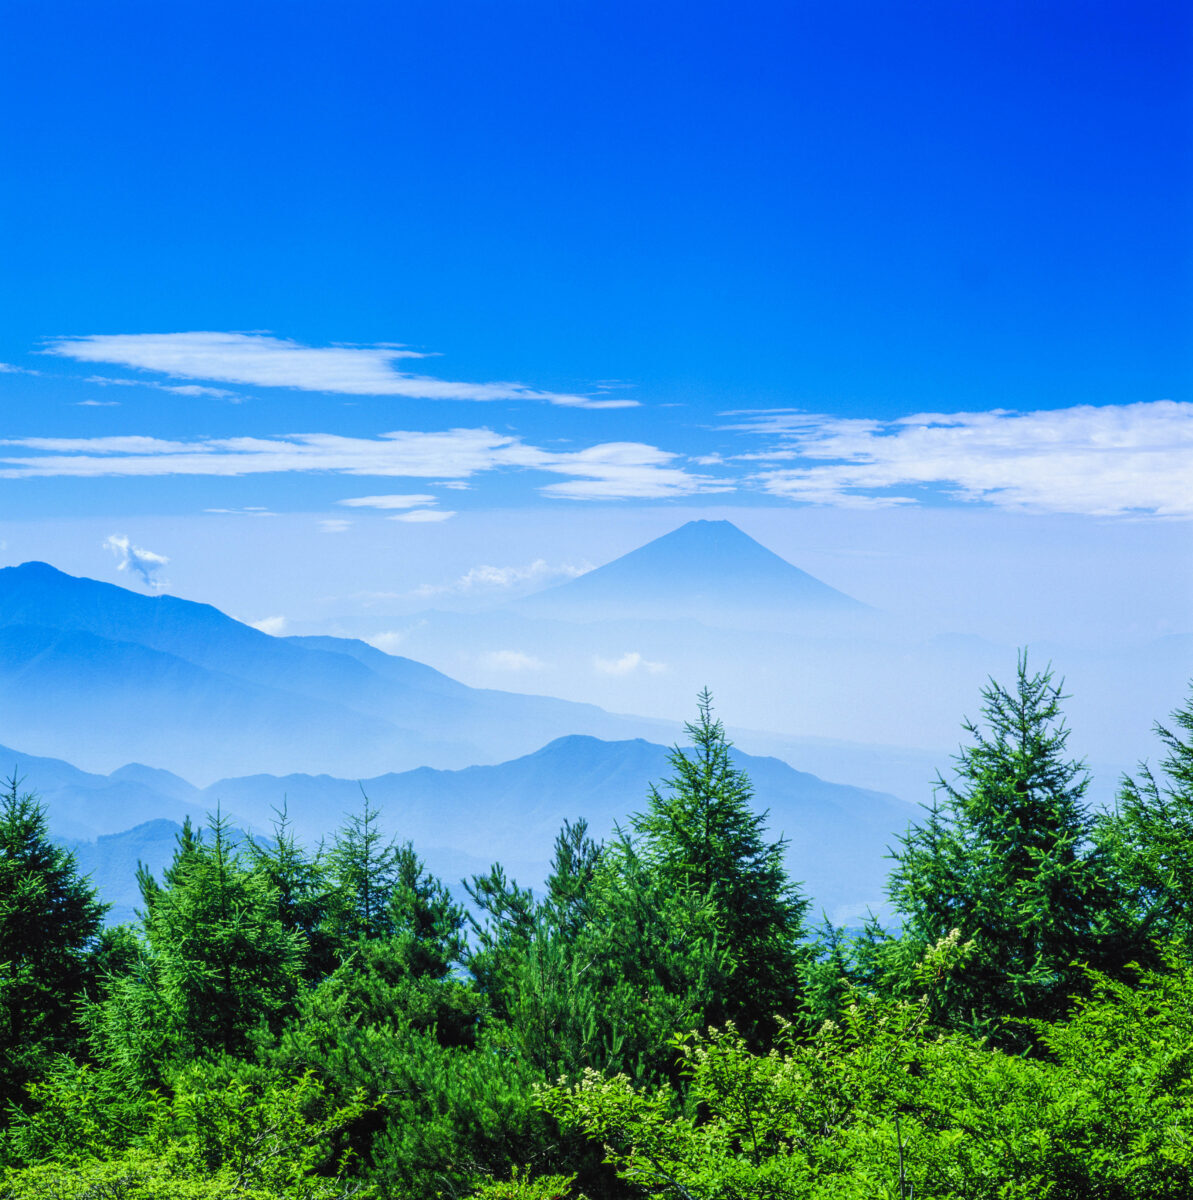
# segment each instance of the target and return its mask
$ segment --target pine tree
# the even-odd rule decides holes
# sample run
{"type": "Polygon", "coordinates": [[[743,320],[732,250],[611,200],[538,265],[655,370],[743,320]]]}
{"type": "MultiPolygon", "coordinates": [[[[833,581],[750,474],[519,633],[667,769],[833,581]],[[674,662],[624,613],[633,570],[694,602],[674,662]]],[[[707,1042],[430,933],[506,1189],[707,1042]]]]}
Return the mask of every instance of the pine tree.
{"type": "Polygon", "coordinates": [[[339,963],[339,944],[331,921],[336,899],[321,847],[314,856],[309,855],[294,835],[284,802],[281,810],[276,810],[272,839],[265,841],[250,840],[245,849],[253,867],[276,893],[277,916],[285,929],[298,935],[304,944],[304,977],[311,982],[316,982],[331,973],[339,963]]]}
{"type": "Polygon", "coordinates": [[[138,1070],[150,1070],[149,1060],[166,1054],[181,1060],[223,1051],[237,1054],[246,1048],[251,1030],[264,1023],[276,1026],[291,1009],[303,968],[304,941],[299,933],[285,927],[278,914],[277,892],[266,876],[242,861],[225,821],[217,812],[203,837],[184,830],[172,865],[164,874],[166,885],[146,890],[148,907],[143,919],[146,951],[134,974],[114,982],[104,1006],[94,1014],[108,1059],[140,1063],[138,1070]],[[143,1039],[152,1039],[156,1048],[141,1046],[143,1039]]]}
{"type": "Polygon", "coordinates": [[[1193,689],[1188,700],[1171,715],[1175,731],[1157,722],[1154,729],[1165,749],[1159,777],[1147,764],[1141,764],[1137,778],[1123,778],[1116,812],[1103,817],[1098,824],[1097,841],[1106,854],[1117,879],[1126,890],[1142,932],[1159,939],[1177,937],[1193,944],[1193,689]]]}
{"type": "Polygon", "coordinates": [[[713,717],[711,697],[706,689],[698,698],[698,719],[684,728],[692,741],[691,753],[675,747],[668,758],[675,774],[660,787],[651,786],[647,811],[631,818],[643,858],[666,887],[710,898],[725,946],[735,961],[724,995],[713,999],[707,1016],[713,1024],[731,1018],[752,1038],[774,1014],[792,1015],[798,1007],[800,948],[808,902],[789,879],[782,862],[786,841],[766,841],[766,813],[752,809],[753,787],[746,773],[734,766],[723,724],[713,717]]]}
{"type": "Polygon", "coordinates": [[[329,855],[328,872],[330,881],[337,895],[339,907],[337,918],[340,934],[346,941],[387,936],[392,930],[390,906],[397,877],[399,849],[392,840],[387,841],[380,827],[380,814],[365,794],[361,812],[350,816],[336,835],[329,855]]]}
{"type": "MultiPolygon", "coordinates": [[[[975,954],[946,984],[945,1019],[987,1034],[1000,1028],[1000,1018],[1051,1018],[1060,1014],[1083,982],[1081,963],[1101,964],[1114,941],[1114,900],[1090,840],[1094,824],[1083,800],[1090,781],[1082,763],[1065,756],[1069,734],[1061,716],[1062,688],[1049,669],[1031,675],[1025,654],[1020,655],[1012,690],[992,680],[982,693],[984,724],[966,720],[963,727],[972,740],[955,758],[955,781],[938,777],[936,799],[923,823],[910,829],[896,853],[889,894],[905,920],[904,937],[895,957],[914,957],[956,929],[963,941],[974,940],[975,954]]],[[[1026,1044],[1028,1035],[1019,1027],[1005,1026],[998,1035],[1006,1042],[1026,1044]]]]}
{"type": "Polygon", "coordinates": [[[32,794],[21,793],[15,775],[8,780],[0,802],[0,1113],[9,1102],[22,1100],[25,1085],[39,1073],[52,1054],[72,1049],[81,1034],[75,1016],[80,995],[93,983],[96,951],[104,910],[88,881],[78,875],[74,856],[49,840],[45,809],[32,794]]]}

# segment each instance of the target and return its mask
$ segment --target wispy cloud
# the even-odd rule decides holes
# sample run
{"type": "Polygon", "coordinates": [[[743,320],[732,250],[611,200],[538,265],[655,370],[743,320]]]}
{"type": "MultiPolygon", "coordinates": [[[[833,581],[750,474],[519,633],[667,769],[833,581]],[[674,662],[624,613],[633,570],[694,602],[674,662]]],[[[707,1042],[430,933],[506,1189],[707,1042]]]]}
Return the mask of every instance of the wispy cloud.
{"type": "Polygon", "coordinates": [[[318,521],[318,527],[321,532],[335,534],[344,533],[352,526],[353,522],[349,520],[338,518],[325,518],[318,521]]]}
{"type": "Polygon", "coordinates": [[[663,673],[666,669],[666,664],[645,660],[640,652],[630,651],[615,659],[607,659],[596,655],[593,660],[593,665],[598,673],[615,676],[626,676],[641,670],[651,674],[663,673]]]}
{"type": "Polygon", "coordinates": [[[335,502],[341,506],[374,508],[384,510],[405,509],[429,505],[436,503],[436,497],[428,494],[406,494],[402,495],[378,495],[343,499],[335,502]]]}
{"type": "Polygon", "coordinates": [[[87,399],[81,401],[75,402],[75,406],[88,407],[105,407],[120,406],[120,401],[102,401],[91,399],[87,399]]]}
{"type": "Polygon", "coordinates": [[[1193,404],[1159,401],[1115,406],[1083,406],[1020,413],[1006,410],[917,414],[890,421],[851,419],[786,410],[742,415],[744,420],[724,428],[772,437],[770,446],[742,458],[770,464],[753,477],[770,494],[800,501],[842,506],[871,507],[915,503],[930,488],[956,499],[1024,510],[1108,516],[1130,515],[1193,516],[1193,404]]]}
{"type": "Polygon", "coordinates": [[[143,387],[189,397],[207,397],[230,400],[239,403],[244,399],[236,393],[225,389],[193,384],[177,385],[163,383],[155,380],[122,378],[92,375],[86,378],[86,382],[105,387],[113,386],[136,387],[143,387]]]}
{"type": "Polygon", "coordinates": [[[0,362],[0,374],[18,374],[36,376],[42,373],[34,369],[27,368],[4,362],[0,362]]]}
{"type": "Polygon", "coordinates": [[[602,409],[636,406],[637,402],[629,399],[597,399],[591,396],[546,391],[515,382],[457,382],[399,370],[395,364],[433,356],[396,345],[314,347],[262,333],[182,332],[162,334],[96,335],[53,339],[42,352],[83,362],[111,364],[163,374],[173,378],[223,382],[246,386],[283,387],[328,393],[469,401],[535,401],[570,407],[602,409]]]}
{"type": "Polygon", "coordinates": [[[519,673],[522,672],[543,670],[546,665],[541,659],[522,652],[511,650],[497,650],[481,654],[479,661],[481,666],[491,670],[519,673]]]}
{"type": "Polygon", "coordinates": [[[288,625],[286,616],[278,615],[268,617],[249,623],[252,627],[271,636],[283,636],[288,625]]]}
{"type": "Polygon", "coordinates": [[[588,563],[579,566],[567,564],[552,565],[540,558],[527,565],[500,567],[489,565],[482,565],[472,568],[451,583],[439,585],[425,584],[415,589],[412,594],[423,597],[450,593],[497,592],[533,588],[560,579],[572,579],[591,569],[588,563]]]}
{"type": "Polygon", "coordinates": [[[566,482],[547,485],[541,489],[545,495],[573,500],[656,499],[735,490],[730,482],[691,473],[675,465],[678,455],[641,443],[607,443],[569,454],[557,455],[544,469],[557,473],[577,477],[566,482]]]}
{"type": "Polygon", "coordinates": [[[426,432],[393,431],[371,439],[321,433],[176,441],[136,435],[89,438],[42,438],[0,439],[0,445],[37,453],[31,455],[0,452],[0,478],[200,475],[205,476],[237,476],[260,473],[325,472],[361,476],[460,479],[495,470],[520,469],[567,476],[568,481],[541,487],[547,496],[577,500],[655,499],[733,490],[729,482],[684,470],[678,455],[641,443],[604,443],[577,451],[553,451],[526,444],[517,437],[482,428],[426,432]]]}
{"type": "Polygon", "coordinates": [[[429,523],[445,521],[456,515],[455,511],[435,509],[417,509],[392,515],[386,519],[393,521],[408,523],[429,523]]]}
{"type": "Polygon", "coordinates": [[[237,515],[263,517],[272,517],[278,515],[275,511],[271,510],[264,506],[245,506],[238,508],[231,508],[211,507],[203,509],[204,513],[223,515],[237,515]]]}
{"type": "Polygon", "coordinates": [[[103,544],[104,548],[114,553],[117,558],[117,570],[128,571],[138,576],[147,587],[157,590],[164,586],[164,582],[159,577],[159,571],[170,561],[167,557],[134,545],[126,535],[109,535],[103,544]]]}

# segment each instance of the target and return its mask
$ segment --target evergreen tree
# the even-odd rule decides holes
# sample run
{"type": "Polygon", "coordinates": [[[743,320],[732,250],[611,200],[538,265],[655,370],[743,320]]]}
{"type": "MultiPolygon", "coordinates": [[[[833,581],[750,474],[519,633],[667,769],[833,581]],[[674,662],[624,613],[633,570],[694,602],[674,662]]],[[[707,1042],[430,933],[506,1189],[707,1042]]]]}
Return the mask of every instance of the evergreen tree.
{"type": "Polygon", "coordinates": [[[753,789],[747,774],[734,765],[722,722],[713,718],[711,697],[706,689],[698,698],[698,719],[684,728],[692,741],[691,753],[675,747],[668,758],[675,773],[660,789],[652,784],[647,811],[631,818],[642,856],[665,888],[709,898],[713,906],[724,946],[735,960],[723,995],[712,999],[707,1016],[712,1024],[731,1019],[752,1038],[774,1014],[792,1015],[798,1007],[800,948],[808,903],[788,877],[782,862],[786,841],[766,841],[766,815],[751,808],[753,789]]]}
{"type": "Polygon", "coordinates": [[[340,962],[338,941],[331,918],[336,909],[336,894],[329,878],[321,847],[314,857],[308,855],[293,833],[285,804],[276,811],[272,839],[268,842],[249,841],[246,850],[253,867],[275,891],[278,917],[285,929],[298,935],[304,946],[304,975],[307,980],[316,982],[332,972],[340,962]]]}
{"type": "Polygon", "coordinates": [[[379,824],[380,816],[365,794],[361,813],[350,816],[335,837],[329,857],[328,872],[330,881],[337,894],[339,910],[336,918],[341,936],[347,941],[386,936],[391,932],[390,907],[397,876],[399,850],[394,842],[386,840],[379,824]]]}
{"type": "Polygon", "coordinates": [[[0,1114],[8,1103],[22,1099],[25,1085],[40,1072],[50,1055],[72,1049],[81,1033],[74,1015],[81,995],[93,982],[96,950],[104,911],[87,879],[79,877],[73,855],[49,841],[45,810],[33,794],[21,793],[14,774],[0,800],[0,1114]]]}
{"type": "Polygon", "coordinates": [[[1193,943],[1193,689],[1187,702],[1171,715],[1175,731],[1157,722],[1154,728],[1165,749],[1159,777],[1145,763],[1140,766],[1138,778],[1123,778],[1116,812],[1103,817],[1098,824],[1097,840],[1105,852],[1119,882],[1126,889],[1142,932],[1161,939],[1176,937],[1193,943]]]}
{"type": "Polygon", "coordinates": [[[148,909],[143,918],[144,944],[141,956],[129,975],[111,981],[105,1001],[91,1013],[99,1058],[124,1071],[131,1082],[155,1083],[169,1064],[216,1054],[245,1052],[251,1032],[263,1023],[276,1027],[291,1010],[303,968],[304,943],[300,933],[286,928],[278,915],[277,893],[265,875],[241,860],[223,817],[215,814],[204,837],[184,830],[172,865],[165,873],[166,886],[146,889],[148,909]]]}
{"type": "MultiPolygon", "coordinates": [[[[1020,655],[1013,690],[993,681],[982,691],[984,724],[966,720],[963,727],[973,741],[955,757],[955,782],[938,777],[936,799],[925,821],[909,830],[895,856],[889,895],[905,919],[903,940],[887,945],[886,963],[897,971],[899,959],[915,958],[955,930],[976,949],[965,968],[952,976],[945,990],[943,1019],[984,1033],[996,1030],[1002,1017],[1050,1019],[1062,1012],[1083,982],[1081,963],[1101,964],[1118,944],[1114,898],[1090,841],[1094,823],[1083,801],[1089,782],[1083,764],[1065,756],[1069,733],[1061,716],[1062,691],[1049,670],[1030,674],[1025,653],[1020,655]]],[[[1005,1026],[998,1036],[1026,1045],[1023,1027],[1005,1026]]]]}

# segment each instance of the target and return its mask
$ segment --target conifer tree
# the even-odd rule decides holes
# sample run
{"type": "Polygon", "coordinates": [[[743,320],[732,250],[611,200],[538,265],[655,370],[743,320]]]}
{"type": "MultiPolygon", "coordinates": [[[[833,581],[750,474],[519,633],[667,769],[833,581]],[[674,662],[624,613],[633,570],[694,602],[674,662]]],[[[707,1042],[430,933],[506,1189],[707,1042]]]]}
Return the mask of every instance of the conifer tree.
{"type": "Polygon", "coordinates": [[[1193,943],[1193,689],[1185,703],[1172,714],[1172,730],[1157,721],[1154,729],[1165,749],[1158,776],[1146,763],[1140,766],[1138,777],[1123,778],[1116,812],[1099,820],[1097,839],[1106,854],[1117,880],[1126,890],[1142,932],[1159,939],[1177,937],[1193,943]]]}
{"type": "MultiPolygon", "coordinates": [[[[889,894],[905,920],[903,950],[914,957],[956,929],[963,941],[975,941],[975,954],[947,983],[943,1017],[982,1033],[996,1031],[1002,1018],[1052,1018],[1065,1010],[1070,996],[1082,986],[1082,963],[1100,965],[1115,942],[1113,896],[1090,841],[1094,824],[1083,800],[1090,781],[1082,763],[1065,755],[1069,734],[1061,715],[1062,690],[1049,669],[1032,674],[1022,653],[1012,689],[991,680],[983,691],[982,724],[967,719],[962,726],[972,740],[955,758],[955,781],[938,777],[936,798],[925,821],[909,830],[896,853],[889,894]]],[[[1007,1026],[997,1035],[1006,1040],[1027,1043],[1023,1028],[1007,1026]]]]}
{"type": "Polygon", "coordinates": [[[709,898],[717,917],[723,944],[735,961],[724,995],[713,999],[707,1016],[712,1024],[731,1018],[751,1038],[775,1014],[792,1015],[798,1007],[800,948],[808,902],[789,879],[782,863],[786,840],[766,840],[766,813],[752,809],[753,787],[746,773],[734,765],[723,724],[713,717],[711,697],[707,690],[698,697],[698,719],[684,728],[692,741],[691,753],[675,747],[668,758],[675,773],[661,788],[651,785],[647,810],[631,819],[642,857],[666,887],[709,898]]]}
{"type": "Polygon", "coordinates": [[[203,837],[185,828],[173,862],[164,874],[165,884],[146,889],[148,909],[143,918],[145,954],[131,975],[113,981],[105,1003],[92,1014],[102,1058],[132,1064],[129,1077],[148,1080],[165,1065],[162,1055],[181,1060],[222,1052],[243,1052],[251,1031],[265,1022],[276,1027],[291,1008],[302,972],[304,944],[299,932],[286,928],[278,915],[277,893],[266,876],[241,860],[225,821],[217,812],[203,837]]]}
{"type": "Polygon", "coordinates": [[[380,815],[365,794],[361,813],[350,815],[336,835],[329,855],[328,872],[339,902],[338,922],[341,934],[346,940],[383,937],[391,933],[390,906],[396,880],[399,855],[398,848],[392,840],[386,840],[380,826],[380,815]]]}
{"type": "Polygon", "coordinates": [[[245,849],[254,868],[276,892],[277,914],[284,928],[298,935],[304,944],[304,974],[308,981],[317,982],[335,969],[339,962],[337,939],[330,920],[335,908],[335,892],[329,879],[321,848],[312,858],[294,836],[285,803],[276,811],[272,839],[265,841],[250,840],[245,849]]]}
{"type": "Polygon", "coordinates": [[[24,1087],[54,1053],[71,1049],[80,1035],[75,1016],[81,993],[92,984],[97,944],[104,911],[88,881],[78,875],[74,856],[49,840],[45,809],[32,794],[21,793],[14,774],[0,799],[0,1113],[8,1103],[22,1099],[24,1087]]]}

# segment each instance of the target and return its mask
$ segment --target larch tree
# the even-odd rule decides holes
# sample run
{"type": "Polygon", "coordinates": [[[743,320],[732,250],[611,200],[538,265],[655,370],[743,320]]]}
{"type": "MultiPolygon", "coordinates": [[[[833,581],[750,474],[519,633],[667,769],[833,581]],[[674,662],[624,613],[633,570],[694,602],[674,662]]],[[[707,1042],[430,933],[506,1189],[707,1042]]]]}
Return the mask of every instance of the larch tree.
{"type": "Polygon", "coordinates": [[[942,1016],[950,1023],[1025,1045],[1031,1040],[1023,1026],[1003,1025],[1002,1019],[1051,1019],[1062,1013],[1083,983],[1082,964],[1100,965],[1117,942],[1113,893],[1091,840],[1094,823],[1084,799],[1090,781],[1083,764],[1067,756],[1068,731],[1061,716],[1062,688],[1049,669],[1031,674],[1022,653],[1011,689],[992,680],[983,691],[982,723],[966,720],[963,726],[971,741],[956,755],[954,779],[938,777],[936,799],[925,821],[910,829],[896,852],[889,894],[904,919],[903,949],[913,957],[957,929],[963,941],[974,941],[974,954],[945,984],[942,1016]]]}
{"type": "Polygon", "coordinates": [[[0,798],[0,1110],[23,1097],[24,1088],[51,1055],[73,1049],[81,1033],[76,1018],[80,995],[93,983],[99,935],[105,909],[87,879],[79,876],[73,855],[50,840],[45,809],[33,794],[23,793],[14,774],[0,798]]]}

